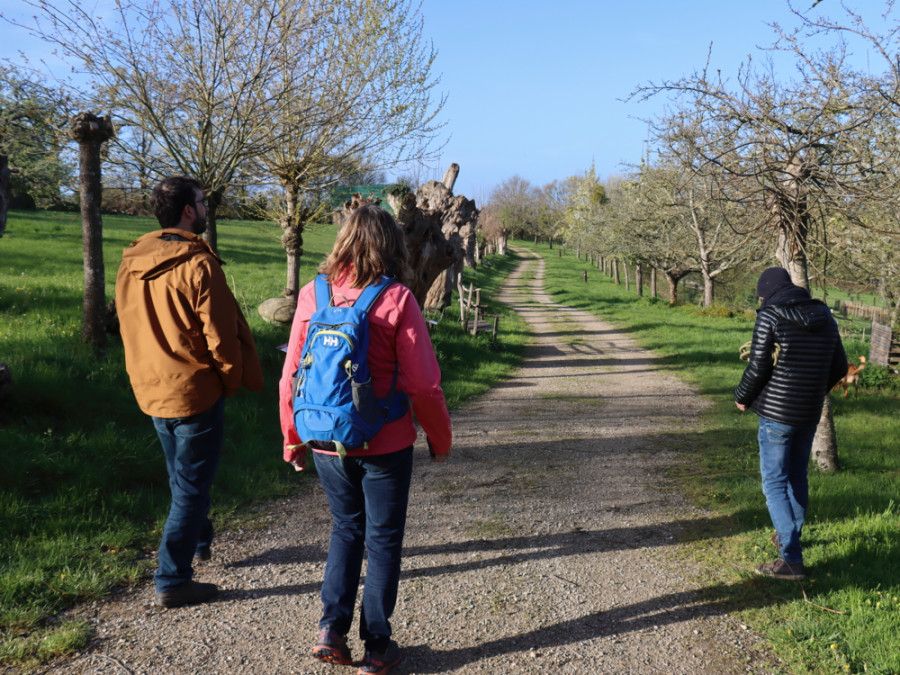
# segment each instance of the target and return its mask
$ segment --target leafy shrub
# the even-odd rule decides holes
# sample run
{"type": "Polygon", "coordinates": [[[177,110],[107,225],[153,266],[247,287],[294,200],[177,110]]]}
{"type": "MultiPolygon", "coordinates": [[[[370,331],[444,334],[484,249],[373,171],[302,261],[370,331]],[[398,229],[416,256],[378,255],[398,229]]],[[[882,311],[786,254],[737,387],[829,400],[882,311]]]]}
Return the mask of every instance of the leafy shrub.
{"type": "Polygon", "coordinates": [[[890,369],[886,367],[869,363],[863,370],[860,375],[860,385],[863,389],[880,391],[896,395],[900,394],[900,376],[891,373],[890,369]]]}
{"type": "Polygon", "coordinates": [[[716,303],[709,307],[701,307],[696,310],[696,314],[703,317],[726,318],[730,318],[735,315],[732,309],[724,305],[716,303]]]}

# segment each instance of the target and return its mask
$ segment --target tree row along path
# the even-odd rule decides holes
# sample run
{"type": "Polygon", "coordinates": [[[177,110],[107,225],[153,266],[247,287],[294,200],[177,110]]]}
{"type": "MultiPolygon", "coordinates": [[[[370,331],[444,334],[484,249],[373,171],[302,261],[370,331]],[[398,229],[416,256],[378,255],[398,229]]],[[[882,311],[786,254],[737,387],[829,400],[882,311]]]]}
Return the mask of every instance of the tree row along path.
{"type": "MultiPolygon", "coordinates": [[[[455,438],[452,460],[445,464],[430,464],[422,441],[417,447],[399,599],[393,622],[395,636],[407,656],[395,673],[640,673],[693,674],[770,673],[779,669],[761,639],[724,612],[720,595],[701,592],[715,583],[679,555],[678,535],[689,522],[714,518],[689,506],[666,479],[666,468],[685,460],[685,445],[706,403],[687,386],[661,368],[622,331],[586,313],[553,303],[543,291],[543,261],[520,249],[523,261],[505,285],[501,299],[526,318],[536,337],[520,370],[510,379],[453,415],[455,438]]],[[[322,489],[312,480],[302,495],[265,505],[247,526],[220,535],[211,561],[198,565],[197,579],[219,583],[223,593],[209,604],[168,610],[155,606],[152,583],[122,591],[111,599],[76,608],[68,614],[93,621],[97,636],[85,652],[50,668],[59,673],[350,673],[356,668],[322,664],[309,657],[320,613],[319,593],[331,522],[322,489]]],[[[354,658],[363,657],[356,622],[349,638],[354,658]]]]}

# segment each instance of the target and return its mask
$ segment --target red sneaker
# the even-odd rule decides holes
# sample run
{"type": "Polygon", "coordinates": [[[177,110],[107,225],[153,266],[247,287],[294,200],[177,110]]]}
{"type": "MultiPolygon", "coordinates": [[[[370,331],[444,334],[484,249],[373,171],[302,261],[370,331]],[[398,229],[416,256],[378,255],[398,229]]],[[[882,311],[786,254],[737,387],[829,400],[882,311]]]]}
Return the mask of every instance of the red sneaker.
{"type": "Polygon", "coordinates": [[[402,653],[395,641],[390,641],[388,645],[384,650],[380,651],[367,650],[363,661],[358,670],[358,675],[386,675],[390,669],[398,665],[403,659],[402,653]]]}
{"type": "Polygon", "coordinates": [[[352,659],[350,650],[346,643],[346,638],[326,627],[321,632],[313,649],[312,654],[315,659],[328,663],[342,665],[352,665],[352,659]]]}

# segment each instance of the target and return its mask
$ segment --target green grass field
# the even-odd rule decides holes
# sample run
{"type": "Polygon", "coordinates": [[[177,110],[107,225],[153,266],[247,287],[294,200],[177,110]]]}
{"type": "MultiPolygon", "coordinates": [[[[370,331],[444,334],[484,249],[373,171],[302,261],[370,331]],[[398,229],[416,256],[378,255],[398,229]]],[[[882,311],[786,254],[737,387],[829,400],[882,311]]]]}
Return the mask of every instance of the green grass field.
{"type": "MultiPolygon", "coordinates": [[[[644,346],[656,352],[663,366],[695,386],[712,403],[698,430],[679,439],[687,461],[677,473],[678,483],[696,504],[717,514],[705,529],[686,532],[691,555],[702,564],[698,569],[715,571],[707,581],[708,602],[734,612],[768,638],[793,673],[900,673],[900,452],[900,404],[896,380],[882,368],[866,367],[859,398],[842,399],[833,393],[841,472],[827,475],[811,469],[811,504],[804,539],[812,576],[802,584],[758,578],[750,572],[756,564],[774,559],[775,552],[768,539],[772,531],[760,485],[755,415],[736,411],[732,395],[743,370],[737,349],[752,336],[753,315],[719,316],[721,309],[706,312],[690,306],[669,307],[667,303],[626,291],[574,256],[520,242],[545,256],[547,265],[545,285],[557,301],[582,308],[627,329],[644,346]],[[582,271],[588,271],[589,283],[582,282],[582,271]]],[[[844,341],[849,357],[868,353],[867,346],[852,340],[844,341]]]]}
{"type": "MultiPolygon", "coordinates": [[[[587,310],[628,329],[640,343],[657,354],[662,365],[693,384],[712,404],[696,430],[679,438],[688,461],[675,474],[679,485],[695,503],[715,514],[704,527],[685,532],[688,552],[706,578],[708,604],[735,613],[767,637],[791,673],[900,673],[900,510],[898,500],[900,401],[895,377],[871,365],[864,372],[860,398],[834,399],[842,472],[834,474],[811,473],[811,515],[805,534],[812,575],[803,585],[756,578],[748,570],[772,557],[769,521],[759,486],[755,416],[737,413],[730,396],[744,366],[737,358],[737,348],[751,337],[753,316],[675,306],[624,291],[570,253],[535,247],[547,260],[547,288],[561,302],[587,310]]],[[[75,214],[12,213],[7,236],[0,240],[0,359],[10,364],[16,384],[0,415],[0,664],[30,665],[84,646],[91,635],[88,624],[59,622],[53,618],[65,606],[103,596],[114,586],[146,579],[154,566],[152,556],[169,501],[165,473],[153,427],[133,401],[117,339],[100,359],[80,340],[82,274],[80,225],[75,214]]],[[[312,476],[294,472],[281,461],[276,389],[288,328],[264,323],[255,310],[262,300],[279,295],[284,285],[284,259],[277,228],[264,222],[220,222],[219,242],[227,276],[251,323],[268,383],[263,395],[241,392],[228,409],[228,435],[222,467],[213,492],[214,517],[220,529],[252,517],[250,505],[304,490],[312,476]]],[[[452,306],[432,332],[450,406],[457,406],[488,389],[515,367],[529,338],[520,319],[490,299],[490,311],[503,314],[499,343],[462,334],[452,306]]],[[[109,297],[123,246],[154,226],[148,218],[104,218],[105,255],[109,297]]],[[[306,231],[302,279],[309,280],[335,237],[332,226],[320,225],[306,231]]],[[[517,259],[493,257],[468,276],[489,300],[517,259]]],[[[850,357],[868,353],[861,341],[845,341],[850,357]]]]}
{"type": "MultiPolygon", "coordinates": [[[[155,566],[151,551],[156,547],[170,498],[164,464],[151,421],[139,411],[130,390],[120,341],[114,338],[99,359],[81,340],[83,272],[80,220],[76,214],[13,212],[0,246],[0,360],[9,363],[15,385],[0,415],[0,664],[30,664],[82,647],[90,637],[90,626],[52,620],[62,608],[103,596],[116,586],[146,579],[155,566]]],[[[266,324],[255,309],[265,299],[279,296],[285,284],[285,256],[279,242],[281,231],[271,223],[224,221],[219,224],[220,254],[227,263],[224,269],[254,333],[267,383],[262,395],[242,391],[228,404],[224,457],[213,490],[213,517],[219,530],[248,517],[250,505],[304,490],[311,474],[298,474],[282,461],[276,390],[284,355],[276,348],[288,340],[289,327],[266,324]]],[[[527,334],[517,316],[503,318],[500,339],[494,345],[484,333],[474,338],[463,333],[451,307],[431,333],[441,363],[447,400],[452,407],[488,389],[519,363],[527,334]]],[[[113,296],[115,276],[124,246],[157,225],[150,218],[104,217],[104,253],[108,298],[113,296]]],[[[309,280],[334,241],[335,227],[315,224],[306,231],[301,280],[309,280]]],[[[489,296],[516,261],[511,258],[491,258],[476,272],[466,272],[489,296]]]]}

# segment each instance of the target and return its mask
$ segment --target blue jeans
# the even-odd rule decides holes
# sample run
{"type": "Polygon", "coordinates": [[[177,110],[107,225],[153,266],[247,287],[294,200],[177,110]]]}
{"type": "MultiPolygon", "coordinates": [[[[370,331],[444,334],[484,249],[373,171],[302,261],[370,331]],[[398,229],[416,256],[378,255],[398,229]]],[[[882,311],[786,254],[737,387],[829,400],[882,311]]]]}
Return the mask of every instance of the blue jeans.
{"type": "Polygon", "coordinates": [[[364,549],[369,552],[361,610],[359,634],[368,649],[383,649],[391,635],[390,619],[396,603],[401,565],[401,552],[404,533],[413,461],[412,446],[393,453],[364,457],[340,457],[313,452],[314,460],[320,481],[327,495],[333,522],[321,598],[324,608],[319,627],[330,626],[337,634],[346,635],[350,629],[361,572],[364,549]]]}
{"type": "Polygon", "coordinates": [[[809,500],[807,468],[817,425],[789,425],[760,417],[758,436],[762,485],[771,520],[777,532],[783,559],[789,563],[803,563],[800,540],[809,500]]]}
{"type": "Polygon", "coordinates": [[[221,399],[206,411],[184,418],[152,418],[165,457],[172,500],[159,548],[158,559],[158,570],[155,576],[156,590],[162,592],[191,580],[193,575],[192,560],[198,550],[210,547],[214,530],[208,516],[210,508],[210,490],[219,464],[224,438],[224,418],[225,398],[221,399]]]}

